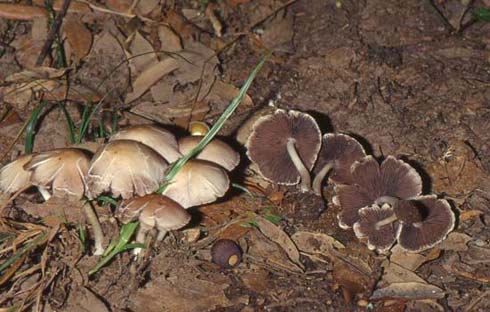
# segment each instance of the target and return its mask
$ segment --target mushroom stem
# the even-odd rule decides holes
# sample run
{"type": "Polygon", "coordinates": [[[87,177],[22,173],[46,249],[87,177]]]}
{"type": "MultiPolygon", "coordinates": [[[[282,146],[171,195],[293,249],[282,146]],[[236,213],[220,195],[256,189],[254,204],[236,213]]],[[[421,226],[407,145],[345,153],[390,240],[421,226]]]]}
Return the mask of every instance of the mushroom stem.
{"type": "Polygon", "coordinates": [[[102,229],[94,210],[90,202],[88,201],[83,205],[83,209],[88,221],[92,227],[92,228],[94,235],[95,248],[94,255],[101,255],[104,253],[104,249],[102,245],[103,235],[102,229]]]}
{"type": "Polygon", "coordinates": [[[378,197],[375,201],[375,205],[376,204],[380,206],[381,206],[385,203],[390,205],[390,206],[394,207],[399,200],[398,198],[390,196],[380,196],[382,197],[378,197]]]}
{"type": "Polygon", "coordinates": [[[315,194],[319,196],[321,196],[321,189],[322,183],[325,177],[330,171],[333,167],[333,163],[332,162],[328,162],[318,173],[315,177],[313,181],[312,188],[315,194]]]}
{"type": "Polygon", "coordinates": [[[375,229],[378,230],[383,226],[387,225],[392,223],[398,219],[396,215],[397,214],[392,214],[390,217],[383,219],[379,221],[375,224],[375,229]]]}
{"type": "MultiPolygon", "coordinates": [[[[153,228],[151,227],[150,227],[141,222],[140,221],[139,226],[136,235],[136,241],[137,243],[146,244],[147,233],[153,228]]],[[[133,254],[137,257],[141,254],[142,250],[142,248],[134,248],[133,250],[133,254]]]]}
{"type": "Polygon", "coordinates": [[[301,178],[301,191],[304,192],[311,190],[311,180],[310,175],[308,169],[304,166],[303,162],[300,157],[296,150],[295,145],[296,140],[293,138],[289,138],[287,142],[287,150],[291,160],[299,173],[301,178]]]}
{"type": "Polygon", "coordinates": [[[48,201],[52,196],[47,189],[41,186],[37,186],[38,190],[42,196],[45,201],[48,201]]]}
{"type": "Polygon", "coordinates": [[[160,230],[158,233],[157,238],[156,237],[157,241],[162,241],[165,237],[167,233],[167,231],[160,230]]]}

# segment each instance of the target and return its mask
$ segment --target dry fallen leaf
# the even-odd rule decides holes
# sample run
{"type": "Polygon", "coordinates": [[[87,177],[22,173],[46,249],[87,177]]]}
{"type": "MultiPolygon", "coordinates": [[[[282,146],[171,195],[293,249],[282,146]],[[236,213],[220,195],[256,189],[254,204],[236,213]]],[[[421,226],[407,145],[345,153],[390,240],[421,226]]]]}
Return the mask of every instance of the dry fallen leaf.
{"type": "Polygon", "coordinates": [[[436,246],[440,249],[442,250],[463,251],[469,250],[468,249],[468,245],[467,247],[468,242],[472,240],[472,237],[464,233],[457,232],[453,232],[448,235],[446,239],[436,246]]]}
{"type": "Polygon", "coordinates": [[[131,66],[132,75],[136,77],[157,64],[159,60],[152,45],[141,33],[137,31],[132,35],[132,39],[129,44],[126,53],[129,60],[130,68],[131,66]]]}
{"type": "Polygon", "coordinates": [[[436,286],[424,283],[412,282],[405,282],[401,283],[393,283],[386,287],[378,289],[374,291],[370,298],[371,300],[390,299],[403,299],[407,300],[424,299],[439,299],[444,298],[445,294],[443,290],[436,286]]]}
{"type": "Polygon", "coordinates": [[[17,20],[29,20],[41,17],[48,18],[48,11],[44,8],[35,6],[18,4],[0,3],[0,18],[4,19],[17,20]]]}
{"type": "Polygon", "coordinates": [[[302,232],[300,231],[293,234],[291,238],[301,251],[313,254],[323,254],[329,257],[332,257],[332,249],[342,249],[346,247],[334,238],[326,234],[320,233],[302,232]]]}
{"type": "Polygon", "coordinates": [[[257,214],[254,220],[257,226],[261,232],[271,240],[275,242],[284,249],[290,259],[300,268],[304,270],[304,266],[300,260],[300,254],[298,249],[290,237],[281,229],[273,223],[262,217],[257,214]]]}
{"type": "Polygon", "coordinates": [[[177,34],[169,27],[165,25],[159,25],[158,28],[158,37],[160,41],[161,46],[161,50],[168,52],[176,52],[181,51],[183,47],[181,39],[178,34],[177,34]]]}
{"type": "Polygon", "coordinates": [[[66,37],[68,44],[70,47],[70,53],[73,57],[74,63],[79,64],[80,60],[87,56],[90,51],[92,45],[93,37],[91,31],[83,24],[81,20],[71,15],[67,15],[63,20],[62,31],[66,37]]]}
{"type": "Polygon", "coordinates": [[[142,73],[137,77],[133,84],[133,91],[126,96],[125,103],[130,103],[137,99],[153,86],[157,82],[164,76],[172,72],[178,68],[178,64],[176,60],[171,58],[167,58],[163,60],[152,66],[142,73]]]}
{"type": "Polygon", "coordinates": [[[391,250],[390,261],[403,267],[409,270],[414,271],[418,269],[421,265],[427,262],[435,259],[439,257],[440,253],[438,249],[432,249],[430,253],[425,254],[415,253],[411,253],[406,251],[398,245],[395,245],[391,250]]]}

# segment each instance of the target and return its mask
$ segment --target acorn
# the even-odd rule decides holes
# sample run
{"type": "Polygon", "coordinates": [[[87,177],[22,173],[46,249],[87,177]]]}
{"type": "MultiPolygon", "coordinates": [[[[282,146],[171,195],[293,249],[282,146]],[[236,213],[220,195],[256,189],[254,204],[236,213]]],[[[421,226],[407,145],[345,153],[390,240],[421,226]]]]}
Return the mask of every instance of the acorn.
{"type": "Polygon", "coordinates": [[[237,266],[241,262],[242,258],[242,253],[241,249],[233,240],[227,239],[220,239],[215,242],[211,249],[212,261],[217,264],[222,268],[229,269],[237,266]]]}

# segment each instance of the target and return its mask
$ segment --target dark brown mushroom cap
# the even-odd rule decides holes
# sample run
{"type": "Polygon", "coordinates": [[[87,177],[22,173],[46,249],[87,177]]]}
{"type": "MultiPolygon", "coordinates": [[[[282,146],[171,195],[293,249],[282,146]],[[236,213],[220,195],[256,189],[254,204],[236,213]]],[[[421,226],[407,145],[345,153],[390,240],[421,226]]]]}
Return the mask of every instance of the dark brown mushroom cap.
{"type": "Polygon", "coordinates": [[[81,199],[85,193],[86,185],[85,176],[88,170],[90,159],[89,155],[84,150],[76,148],[63,148],[44,152],[34,155],[31,160],[24,165],[24,169],[31,172],[30,180],[33,185],[52,190],[53,196],[61,198],[67,196],[76,199],[81,199]]]}
{"type": "Polygon", "coordinates": [[[28,155],[24,155],[11,162],[0,169],[0,193],[12,194],[20,190],[26,186],[30,184],[30,180],[31,172],[24,169],[24,165],[30,161],[34,155],[30,154],[28,155]]]}
{"type": "Polygon", "coordinates": [[[353,182],[351,172],[351,167],[353,163],[362,159],[366,154],[361,144],[355,139],[349,135],[337,133],[328,133],[323,136],[322,144],[313,173],[317,174],[321,171],[323,167],[329,163],[333,165],[332,171],[329,175],[329,180],[338,184],[350,184],[353,182]]]}
{"type": "Polygon", "coordinates": [[[420,201],[414,200],[398,200],[394,206],[394,210],[398,220],[399,220],[404,224],[410,224],[422,222],[426,218],[428,211],[427,207],[420,201]]]}
{"type": "Polygon", "coordinates": [[[393,208],[387,204],[382,205],[381,207],[375,204],[371,206],[362,208],[359,211],[359,220],[354,224],[353,229],[356,236],[360,239],[366,239],[368,248],[371,250],[376,250],[381,253],[384,253],[390,249],[396,240],[397,227],[399,226],[397,222],[392,222],[378,227],[377,223],[394,215],[393,208]]]}
{"type": "Polygon", "coordinates": [[[114,134],[108,141],[123,140],[134,140],[148,146],[157,152],[170,163],[175,161],[182,156],[181,155],[178,150],[178,145],[175,136],[170,131],[154,125],[136,125],[121,130],[114,134]]]}
{"type": "Polygon", "coordinates": [[[353,184],[349,185],[336,185],[335,188],[336,195],[333,200],[334,204],[341,206],[342,210],[338,216],[339,224],[342,228],[350,228],[359,220],[358,211],[364,207],[370,206],[376,202],[379,197],[386,196],[401,199],[409,199],[421,194],[422,190],[422,181],[420,176],[415,169],[403,161],[392,156],[388,156],[381,165],[371,156],[367,156],[363,160],[355,162],[351,168],[353,184]]]}
{"type": "MultiPolygon", "coordinates": [[[[195,158],[209,161],[217,164],[229,171],[233,170],[240,162],[240,155],[226,143],[218,139],[213,139],[195,158]]],[[[191,151],[195,147],[199,144],[203,137],[198,135],[184,137],[178,140],[179,148],[180,153],[184,155],[191,151]]]]}
{"type": "Polygon", "coordinates": [[[434,246],[440,242],[453,230],[455,223],[455,217],[448,202],[443,199],[437,199],[436,196],[431,195],[427,196],[419,196],[411,201],[411,205],[415,201],[424,206],[425,210],[423,213],[424,217],[421,222],[411,223],[402,223],[397,236],[401,247],[410,252],[419,252],[425,250],[434,246]]]}
{"type": "Polygon", "coordinates": [[[141,196],[152,193],[157,190],[164,179],[164,174],[168,166],[164,158],[151,148],[139,142],[130,140],[116,140],[109,143],[99,149],[92,159],[86,178],[88,187],[87,197],[94,198],[104,192],[111,192],[116,197],[120,196],[125,199],[131,197],[135,194],[141,196]]]}
{"type": "Polygon", "coordinates": [[[295,139],[295,147],[305,167],[309,170],[313,167],[321,146],[321,133],[315,120],[308,114],[296,111],[290,111],[278,110],[273,114],[265,116],[258,119],[246,144],[248,157],[257,165],[262,176],[266,179],[279,184],[294,185],[300,181],[300,175],[289,156],[287,149],[287,143],[289,139],[295,139]]]}
{"type": "Polygon", "coordinates": [[[163,194],[176,201],[186,209],[190,207],[213,202],[218,198],[224,196],[228,189],[230,182],[226,170],[219,166],[211,162],[203,160],[193,159],[187,162],[179,171],[171,182],[166,188],[163,194]]]}

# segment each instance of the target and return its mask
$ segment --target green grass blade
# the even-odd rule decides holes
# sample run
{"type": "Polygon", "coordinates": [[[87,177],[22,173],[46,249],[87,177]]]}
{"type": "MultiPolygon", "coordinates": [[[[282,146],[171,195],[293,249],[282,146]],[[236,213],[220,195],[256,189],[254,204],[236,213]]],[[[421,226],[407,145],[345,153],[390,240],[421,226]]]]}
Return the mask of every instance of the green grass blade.
{"type": "Polygon", "coordinates": [[[33,150],[34,135],[35,128],[39,117],[41,112],[48,103],[48,102],[44,100],[39,103],[39,104],[34,110],[32,113],[26,128],[26,132],[25,153],[27,154],[31,154],[33,150]]]}
{"type": "Polygon", "coordinates": [[[42,233],[35,239],[20,249],[13,255],[1,264],[0,265],[0,272],[4,271],[7,268],[18,259],[24,255],[25,253],[34,248],[45,238],[47,234],[46,233],[42,233]]]}
{"type": "Polygon", "coordinates": [[[81,250],[84,255],[86,251],[86,237],[85,230],[81,223],[78,223],[79,238],[80,240],[81,246],[81,250]]]}
{"type": "Polygon", "coordinates": [[[91,107],[91,103],[87,103],[84,107],[82,114],[81,120],[78,137],[77,139],[77,143],[81,143],[86,132],[88,128],[89,122],[92,115],[92,112],[90,111],[91,107]]]}
{"type": "MultiPolygon", "coordinates": [[[[89,275],[92,275],[96,273],[104,266],[110,262],[116,255],[129,249],[127,246],[131,246],[136,244],[128,244],[135,231],[139,224],[139,222],[131,222],[124,225],[123,226],[120,231],[120,236],[118,241],[113,248],[110,246],[113,249],[105,256],[99,262],[93,269],[89,271],[89,275]]],[[[140,247],[139,245],[135,247],[140,247]]]]}
{"type": "Polygon", "coordinates": [[[213,126],[196,147],[178,160],[170,169],[165,178],[165,183],[157,191],[157,193],[163,193],[166,187],[167,183],[171,181],[182,167],[184,166],[187,161],[202,151],[202,150],[216,135],[238,106],[250,87],[257,74],[270,56],[272,52],[269,52],[264,56],[251,73],[242,87],[238,95],[228,106],[213,126]]]}
{"type": "Polygon", "coordinates": [[[481,8],[477,8],[472,12],[474,17],[478,20],[488,22],[490,22],[490,9],[481,8]]]}
{"type": "Polygon", "coordinates": [[[61,102],[57,102],[58,107],[62,110],[65,116],[68,126],[69,130],[70,142],[75,145],[76,141],[75,126],[73,120],[70,115],[68,111],[65,106],[61,102]]]}

